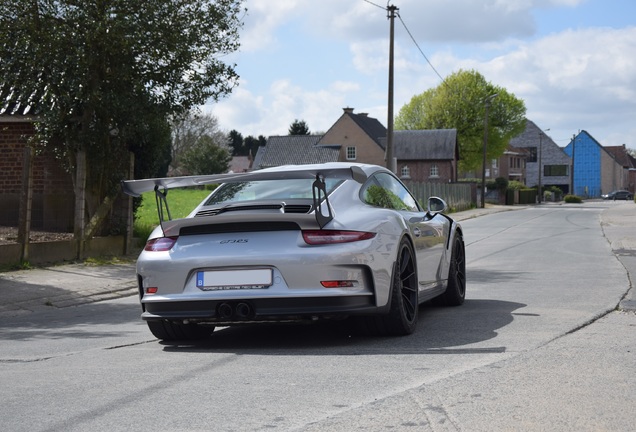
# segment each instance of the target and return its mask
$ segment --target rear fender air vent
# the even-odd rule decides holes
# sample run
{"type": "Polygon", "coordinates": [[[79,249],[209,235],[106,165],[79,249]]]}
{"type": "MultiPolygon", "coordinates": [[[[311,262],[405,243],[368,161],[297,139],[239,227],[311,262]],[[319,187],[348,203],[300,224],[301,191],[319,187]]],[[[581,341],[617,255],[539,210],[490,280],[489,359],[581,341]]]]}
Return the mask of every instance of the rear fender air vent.
{"type": "Polygon", "coordinates": [[[234,223],[208,224],[182,227],[179,232],[180,236],[210,234],[224,234],[236,232],[254,232],[277,231],[288,231],[292,230],[299,231],[300,227],[295,222],[249,222],[245,223],[234,223]]]}

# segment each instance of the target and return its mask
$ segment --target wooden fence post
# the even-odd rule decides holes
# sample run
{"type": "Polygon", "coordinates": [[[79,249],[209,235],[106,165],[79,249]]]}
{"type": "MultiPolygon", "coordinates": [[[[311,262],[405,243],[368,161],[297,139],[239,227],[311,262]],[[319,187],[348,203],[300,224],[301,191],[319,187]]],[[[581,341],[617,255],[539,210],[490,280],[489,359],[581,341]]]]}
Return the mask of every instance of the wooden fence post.
{"type": "Polygon", "coordinates": [[[19,213],[18,242],[21,246],[20,263],[28,262],[29,256],[29,241],[31,224],[33,185],[33,163],[34,149],[31,147],[24,147],[22,179],[22,186],[19,213]]]}
{"type": "MultiPolygon", "coordinates": [[[[127,202],[127,211],[126,232],[125,247],[124,254],[127,255],[132,252],[132,245],[134,233],[133,200],[132,196],[128,195],[127,202]]],[[[134,172],[135,156],[133,152],[130,152],[130,162],[128,179],[133,180],[134,178],[134,172]]]]}
{"type": "Polygon", "coordinates": [[[86,186],[86,154],[84,150],[79,150],[76,154],[76,173],[75,196],[75,211],[74,234],[77,245],[77,258],[81,260],[84,256],[85,244],[84,234],[85,230],[85,208],[86,186]]]}

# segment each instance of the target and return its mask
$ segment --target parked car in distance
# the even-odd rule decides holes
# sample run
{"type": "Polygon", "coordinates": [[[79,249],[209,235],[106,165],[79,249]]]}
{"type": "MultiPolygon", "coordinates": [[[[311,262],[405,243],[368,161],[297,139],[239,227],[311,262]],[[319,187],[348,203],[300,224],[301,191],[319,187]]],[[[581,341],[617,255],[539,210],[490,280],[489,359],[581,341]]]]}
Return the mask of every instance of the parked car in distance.
{"type": "Polygon", "coordinates": [[[416,329],[420,303],[433,299],[441,305],[456,306],[464,302],[466,285],[464,240],[461,226],[444,212],[448,207],[441,198],[430,197],[425,210],[393,172],[379,166],[349,163],[331,163],[277,167],[245,173],[122,181],[123,190],[132,196],[155,189],[158,206],[167,210],[166,196],[168,188],[221,184],[185,218],[163,221],[151,234],[137,261],[137,269],[142,315],[154,337],[165,340],[191,340],[209,337],[215,327],[280,322],[310,322],[323,319],[343,319],[355,315],[373,333],[381,335],[408,335],[416,329]]]}
{"type": "Polygon", "coordinates": [[[632,200],[634,195],[630,192],[626,190],[617,190],[611,192],[607,194],[602,194],[602,198],[606,200],[632,200]]]}

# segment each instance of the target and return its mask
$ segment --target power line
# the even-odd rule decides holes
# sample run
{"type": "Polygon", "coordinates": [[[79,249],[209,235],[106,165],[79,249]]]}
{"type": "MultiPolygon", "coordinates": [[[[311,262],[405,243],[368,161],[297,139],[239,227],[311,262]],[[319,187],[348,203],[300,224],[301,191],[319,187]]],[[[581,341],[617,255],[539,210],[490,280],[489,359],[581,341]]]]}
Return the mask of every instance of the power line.
{"type": "MultiPolygon", "coordinates": [[[[445,80],[436,69],[420,47],[399,13],[397,15],[410,38],[423,57],[431,68],[444,84],[447,85],[445,80]]],[[[365,2],[376,7],[384,10],[388,12],[389,10],[388,1],[387,3],[387,7],[382,6],[373,2],[369,0],[362,0],[365,2]]]]}
{"type": "Polygon", "coordinates": [[[386,10],[388,9],[382,6],[372,2],[369,0],[362,0],[372,5],[384,10],[386,10]]]}
{"type": "Polygon", "coordinates": [[[421,54],[435,73],[441,80],[445,85],[446,83],[445,79],[439,74],[439,73],[433,65],[420,47],[407,26],[401,17],[401,16],[398,12],[398,17],[413,42],[421,54]]]}

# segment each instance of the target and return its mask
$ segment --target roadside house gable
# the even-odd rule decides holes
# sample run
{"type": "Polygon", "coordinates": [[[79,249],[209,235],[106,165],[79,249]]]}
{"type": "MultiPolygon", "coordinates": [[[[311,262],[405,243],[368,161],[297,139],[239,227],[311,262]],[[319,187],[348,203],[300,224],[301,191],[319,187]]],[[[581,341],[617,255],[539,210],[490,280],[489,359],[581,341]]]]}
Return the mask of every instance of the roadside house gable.
{"type": "Polygon", "coordinates": [[[564,151],[571,156],[574,149],[574,193],[586,197],[597,197],[604,193],[607,193],[617,189],[622,189],[627,187],[627,180],[625,175],[624,177],[623,167],[606,148],[601,145],[593,136],[583,129],[579,134],[575,136],[565,148],[564,151]]]}
{"type": "Polygon", "coordinates": [[[373,164],[380,165],[384,165],[385,150],[380,141],[386,137],[386,129],[377,119],[370,117],[365,113],[357,114],[353,113],[353,108],[344,108],[341,116],[323,136],[318,144],[329,146],[335,145],[340,146],[340,151],[339,160],[373,164]]]}
{"type": "Polygon", "coordinates": [[[549,137],[546,132],[536,125],[533,121],[526,119],[526,127],[523,132],[510,140],[509,145],[521,149],[528,151],[525,174],[526,178],[525,184],[533,187],[539,185],[539,155],[541,159],[541,166],[544,168],[541,179],[542,186],[556,186],[561,188],[565,192],[569,191],[570,181],[570,175],[556,176],[545,176],[545,166],[563,167],[563,170],[569,173],[571,169],[572,162],[570,156],[549,137]],[[542,148],[539,153],[539,146],[542,148]]]}
{"type": "Polygon", "coordinates": [[[636,168],[636,159],[628,153],[625,144],[621,146],[604,146],[605,150],[610,153],[619,164],[628,169],[632,168],[636,168]]]}

